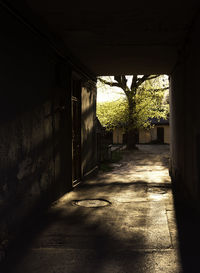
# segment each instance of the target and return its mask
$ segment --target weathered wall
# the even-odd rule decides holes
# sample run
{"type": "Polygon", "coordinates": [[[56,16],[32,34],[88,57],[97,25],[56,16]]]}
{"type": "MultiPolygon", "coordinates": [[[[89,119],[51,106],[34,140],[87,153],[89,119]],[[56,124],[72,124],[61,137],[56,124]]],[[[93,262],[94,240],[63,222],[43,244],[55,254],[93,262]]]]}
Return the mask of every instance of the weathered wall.
{"type": "Polygon", "coordinates": [[[200,193],[200,118],[199,97],[200,89],[199,91],[200,57],[199,48],[200,44],[199,37],[200,22],[198,18],[191,30],[186,41],[185,47],[177,65],[171,76],[171,122],[172,134],[171,157],[171,171],[172,178],[183,199],[183,197],[196,207],[199,207],[200,193]]]}
{"type": "Polygon", "coordinates": [[[169,125],[164,125],[160,126],[156,126],[153,128],[149,130],[141,129],[139,131],[139,143],[150,143],[152,141],[157,140],[157,128],[160,127],[164,128],[164,143],[169,144],[170,144],[170,130],[169,125]]]}
{"type": "Polygon", "coordinates": [[[151,140],[157,140],[157,127],[155,127],[150,130],[151,140]]]}
{"type": "Polygon", "coordinates": [[[164,128],[164,143],[169,144],[170,144],[170,126],[169,125],[165,125],[164,128]]]}
{"type": "Polygon", "coordinates": [[[119,128],[117,128],[113,130],[113,144],[123,144],[123,138],[124,130],[119,128]]]}
{"type": "Polygon", "coordinates": [[[164,143],[169,144],[170,144],[170,134],[169,125],[158,125],[151,129],[151,140],[156,140],[157,138],[157,128],[164,128],[164,143]]]}
{"type": "Polygon", "coordinates": [[[151,135],[149,130],[141,129],[139,131],[139,143],[143,144],[144,143],[149,143],[151,140],[151,135]]]}
{"type": "Polygon", "coordinates": [[[0,9],[0,33],[1,37],[0,50],[0,86],[1,90],[0,95],[0,255],[9,242],[19,230],[21,221],[25,219],[27,215],[37,208],[50,203],[71,188],[71,96],[69,86],[70,70],[68,66],[62,63],[54,53],[47,43],[5,10],[0,9]]]}
{"type": "Polygon", "coordinates": [[[97,169],[97,160],[96,127],[96,86],[95,82],[91,81],[84,81],[86,82],[82,82],[82,88],[81,97],[82,105],[81,110],[82,114],[81,135],[81,151],[82,171],[82,177],[86,176],[97,169]]]}

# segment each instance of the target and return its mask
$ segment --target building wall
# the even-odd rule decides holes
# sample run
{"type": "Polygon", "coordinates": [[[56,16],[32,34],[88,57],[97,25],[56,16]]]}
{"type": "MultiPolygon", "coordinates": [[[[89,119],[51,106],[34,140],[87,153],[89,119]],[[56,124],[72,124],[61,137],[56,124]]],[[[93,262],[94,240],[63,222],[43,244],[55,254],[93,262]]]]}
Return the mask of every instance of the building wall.
{"type": "Polygon", "coordinates": [[[169,125],[158,125],[151,129],[151,138],[152,140],[156,140],[157,138],[157,128],[164,128],[164,143],[169,144],[170,144],[170,129],[169,125]]]}
{"type": "Polygon", "coordinates": [[[151,140],[152,141],[157,140],[157,126],[155,127],[150,130],[151,140]]]}
{"type": "Polygon", "coordinates": [[[82,149],[82,175],[83,177],[97,169],[97,150],[96,127],[96,83],[90,80],[91,81],[86,81],[82,83],[82,96],[81,94],[82,100],[82,130],[81,128],[82,134],[82,141],[81,139],[82,145],[81,143],[82,149]]]}
{"type": "Polygon", "coordinates": [[[113,144],[123,144],[123,130],[119,128],[117,128],[113,130],[113,144]]]}
{"type": "Polygon", "coordinates": [[[200,58],[199,48],[200,44],[198,36],[199,36],[200,22],[199,18],[198,18],[187,37],[186,43],[178,62],[171,76],[171,96],[171,116],[172,134],[171,157],[171,167],[170,172],[175,186],[180,194],[180,197],[196,207],[200,207],[199,203],[200,197],[200,144],[199,139],[200,133],[200,129],[199,86],[199,78],[200,70],[199,66],[200,58]]]}
{"type": "Polygon", "coordinates": [[[139,143],[142,144],[151,142],[151,135],[150,131],[144,129],[140,129],[139,132],[139,143]]]}
{"type": "MultiPolygon", "coordinates": [[[[0,167],[0,260],[2,252],[19,231],[26,218],[31,217],[31,213],[39,211],[72,188],[72,134],[71,111],[71,81],[72,67],[66,61],[59,57],[45,40],[2,7],[0,13],[0,31],[1,35],[0,52],[0,89],[0,167]]],[[[85,101],[92,96],[89,88],[83,96],[86,96],[85,101]]],[[[92,141],[93,135],[86,134],[85,141],[92,141]]],[[[87,165],[92,156],[89,156],[84,166],[85,169],[91,169],[87,165]]],[[[95,144],[91,144],[90,150],[91,154],[95,144]]],[[[94,115],[94,107],[89,115],[94,115]]],[[[84,150],[85,158],[89,150],[84,150]]],[[[95,156],[92,163],[95,164],[95,156]]]]}
{"type": "Polygon", "coordinates": [[[170,144],[170,126],[169,125],[165,125],[164,128],[164,143],[169,144],[170,144]]]}
{"type": "Polygon", "coordinates": [[[170,144],[170,130],[169,125],[164,125],[160,126],[154,126],[156,127],[149,129],[151,130],[140,129],[139,132],[139,143],[150,143],[152,141],[157,140],[157,128],[160,128],[158,127],[164,128],[164,143],[169,144],[170,144]]]}

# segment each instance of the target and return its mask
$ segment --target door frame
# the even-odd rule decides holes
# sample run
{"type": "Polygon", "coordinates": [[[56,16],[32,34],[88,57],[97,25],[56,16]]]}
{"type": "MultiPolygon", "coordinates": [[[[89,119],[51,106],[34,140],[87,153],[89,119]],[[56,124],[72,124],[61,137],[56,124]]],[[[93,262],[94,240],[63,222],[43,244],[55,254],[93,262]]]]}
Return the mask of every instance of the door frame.
{"type": "Polygon", "coordinates": [[[73,71],[72,73],[71,84],[71,109],[72,129],[71,127],[72,135],[72,186],[74,187],[79,184],[82,178],[81,165],[82,165],[81,154],[81,78],[77,73],[73,71]],[[77,128],[75,128],[76,132],[76,142],[78,143],[77,150],[75,151],[74,148],[73,136],[74,124],[74,110],[73,108],[75,104],[78,110],[77,117],[75,117],[75,119],[77,118],[77,125],[76,123],[77,128]],[[79,154],[76,154],[76,158],[77,162],[74,162],[74,151],[79,154]],[[76,168],[75,172],[74,168],[76,168]]]}

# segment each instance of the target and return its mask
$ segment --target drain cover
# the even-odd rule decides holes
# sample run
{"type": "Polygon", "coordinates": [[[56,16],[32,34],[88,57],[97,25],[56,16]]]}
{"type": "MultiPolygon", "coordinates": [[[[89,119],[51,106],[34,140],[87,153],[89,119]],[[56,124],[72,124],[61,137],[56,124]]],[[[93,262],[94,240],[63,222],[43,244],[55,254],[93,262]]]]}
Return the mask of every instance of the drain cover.
{"type": "Polygon", "coordinates": [[[73,203],[74,205],[86,207],[91,208],[103,207],[111,205],[112,204],[108,201],[103,199],[85,199],[83,200],[74,200],[73,203]]]}

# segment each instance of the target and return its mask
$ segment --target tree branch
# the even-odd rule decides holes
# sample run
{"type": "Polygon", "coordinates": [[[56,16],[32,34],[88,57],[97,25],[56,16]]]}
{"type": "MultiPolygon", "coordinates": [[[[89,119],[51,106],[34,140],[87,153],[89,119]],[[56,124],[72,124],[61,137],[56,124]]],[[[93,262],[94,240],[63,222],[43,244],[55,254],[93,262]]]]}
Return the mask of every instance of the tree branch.
{"type": "Polygon", "coordinates": [[[119,76],[114,76],[114,79],[118,82],[120,87],[125,91],[126,89],[126,83],[127,81],[125,75],[117,75],[119,76]]]}
{"type": "Polygon", "coordinates": [[[169,89],[169,85],[168,87],[159,88],[157,89],[151,88],[149,89],[148,87],[148,90],[154,91],[158,92],[156,91],[163,91],[169,89]]]}
{"type": "Polygon", "coordinates": [[[117,82],[121,84],[121,76],[119,74],[118,76],[114,76],[114,78],[117,82]]]}
{"type": "Polygon", "coordinates": [[[98,78],[98,80],[104,84],[108,85],[112,87],[112,86],[121,87],[121,85],[117,82],[110,82],[105,80],[101,78],[98,78]]]}
{"type": "Polygon", "coordinates": [[[155,75],[150,77],[146,80],[149,80],[154,79],[159,77],[161,75],[155,75]]]}
{"type": "Polygon", "coordinates": [[[127,87],[127,80],[125,75],[122,75],[121,78],[122,83],[125,88],[127,87]]]}
{"type": "Polygon", "coordinates": [[[136,84],[138,79],[137,75],[133,75],[131,86],[131,90],[138,87],[137,86],[136,84]]]}
{"type": "Polygon", "coordinates": [[[127,84],[127,80],[125,75],[120,75],[118,76],[114,76],[114,79],[119,83],[119,87],[121,87],[125,93],[127,92],[129,88],[128,88],[127,84]]]}
{"type": "Polygon", "coordinates": [[[141,78],[138,78],[137,83],[137,87],[139,87],[144,81],[145,83],[146,79],[147,81],[150,76],[151,75],[145,75],[141,78]]]}
{"type": "Polygon", "coordinates": [[[137,83],[137,87],[138,87],[144,82],[147,80],[155,79],[156,78],[160,76],[161,75],[150,76],[152,75],[145,75],[141,78],[138,78],[137,83]]]}

